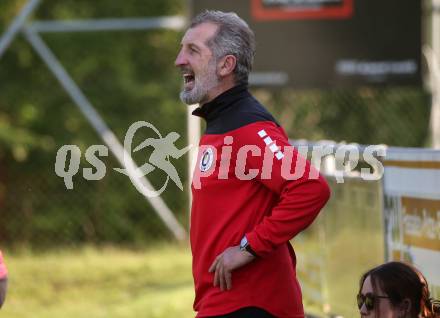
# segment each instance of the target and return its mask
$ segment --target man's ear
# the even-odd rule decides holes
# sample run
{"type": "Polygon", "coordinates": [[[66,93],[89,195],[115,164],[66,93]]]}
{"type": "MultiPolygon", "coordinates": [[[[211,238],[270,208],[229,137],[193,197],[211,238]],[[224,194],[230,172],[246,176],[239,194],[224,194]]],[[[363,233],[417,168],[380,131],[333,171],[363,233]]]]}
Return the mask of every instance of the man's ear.
{"type": "Polygon", "coordinates": [[[227,55],[220,59],[219,68],[219,75],[223,77],[233,73],[234,70],[236,66],[237,61],[235,56],[233,55],[227,55]]]}

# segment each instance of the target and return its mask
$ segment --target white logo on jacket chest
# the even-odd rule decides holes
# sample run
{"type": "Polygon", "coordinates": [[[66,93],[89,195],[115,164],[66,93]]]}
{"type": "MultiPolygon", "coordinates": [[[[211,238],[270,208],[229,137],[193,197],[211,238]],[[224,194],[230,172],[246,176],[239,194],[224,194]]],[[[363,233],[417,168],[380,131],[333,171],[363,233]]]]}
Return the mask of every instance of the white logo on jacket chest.
{"type": "Polygon", "coordinates": [[[204,150],[201,157],[199,165],[200,171],[205,172],[210,169],[214,160],[214,156],[212,148],[208,148],[204,150]]]}

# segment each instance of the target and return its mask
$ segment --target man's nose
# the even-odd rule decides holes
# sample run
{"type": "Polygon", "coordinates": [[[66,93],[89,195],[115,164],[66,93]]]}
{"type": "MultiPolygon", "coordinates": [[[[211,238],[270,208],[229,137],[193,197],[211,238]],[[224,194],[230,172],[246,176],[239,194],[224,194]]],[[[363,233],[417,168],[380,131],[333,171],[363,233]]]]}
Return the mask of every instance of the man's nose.
{"type": "Polygon", "coordinates": [[[187,64],[187,61],[182,50],[178,53],[178,54],[175,61],[175,66],[181,66],[187,64]]]}

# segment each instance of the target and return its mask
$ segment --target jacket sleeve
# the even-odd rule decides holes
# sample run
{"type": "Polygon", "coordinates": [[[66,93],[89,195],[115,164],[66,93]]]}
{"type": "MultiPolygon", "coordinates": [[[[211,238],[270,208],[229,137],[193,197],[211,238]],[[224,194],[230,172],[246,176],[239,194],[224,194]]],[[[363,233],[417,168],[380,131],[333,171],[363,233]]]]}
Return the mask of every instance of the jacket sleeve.
{"type": "Polygon", "coordinates": [[[256,180],[278,195],[279,199],[269,214],[249,232],[245,234],[251,247],[259,256],[264,257],[268,255],[278,246],[287,242],[311,224],[330,197],[330,190],[328,184],[319,172],[292,146],[288,142],[287,137],[282,129],[274,124],[268,122],[255,124],[244,139],[246,144],[253,144],[260,148],[261,156],[248,156],[246,164],[250,168],[260,170],[256,180]]]}
{"type": "Polygon", "coordinates": [[[0,279],[6,278],[7,276],[7,272],[8,274],[7,270],[6,265],[5,266],[2,253],[0,250],[0,279]]]}
{"type": "Polygon", "coordinates": [[[7,270],[5,264],[4,266],[3,257],[1,251],[0,252],[0,308],[1,308],[4,302],[6,296],[7,288],[7,270]]]}

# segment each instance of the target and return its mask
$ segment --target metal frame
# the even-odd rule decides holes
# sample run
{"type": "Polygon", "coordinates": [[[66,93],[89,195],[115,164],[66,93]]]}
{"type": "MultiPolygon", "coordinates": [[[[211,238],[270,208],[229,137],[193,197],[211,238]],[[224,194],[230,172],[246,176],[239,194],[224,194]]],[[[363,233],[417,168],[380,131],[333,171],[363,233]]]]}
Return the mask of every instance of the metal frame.
{"type": "Polygon", "coordinates": [[[440,149],[440,0],[432,0],[432,7],[431,11],[432,21],[432,36],[431,41],[432,49],[425,49],[428,62],[428,67],[430,74],[430,79],[432,98],[431,114],[430,123],[432,143],[432,147],[436,149],[440,149]]]}
{"type": "MultiPolygon", "coordinates": [[[[135,171],[138,167],[132,159],[130,155],[125,149],[84,94],[40,36],[39,33],[50,32],[61,32],[116,31],[162,29],[182,30],[186,24],[186,20],[180,16],[128,19],[110,19],[63,21],[36,21],[26,25],[29,17],[40,4],[40,0],[30,0],[11,24],[0,40],[0,58],[20,31],[50,70],[70,97],[116,158],[126,170],[137,189],[144,187],[154,189],[146,177],[138,178],[135,171]]],[[[177,220],[161,197],[151,197],[143,193],[144,196],[177,240],[182,241],[187,239],[187,232],[177,220]]]]}

